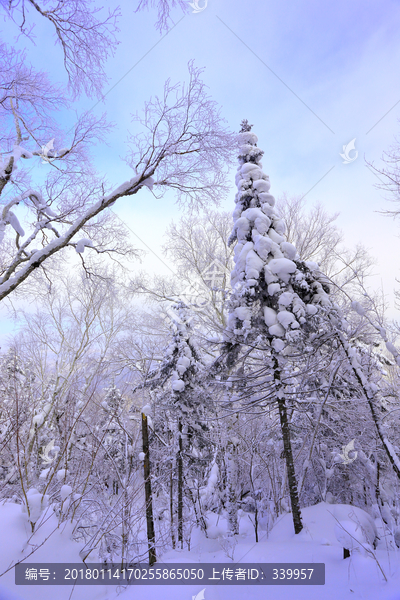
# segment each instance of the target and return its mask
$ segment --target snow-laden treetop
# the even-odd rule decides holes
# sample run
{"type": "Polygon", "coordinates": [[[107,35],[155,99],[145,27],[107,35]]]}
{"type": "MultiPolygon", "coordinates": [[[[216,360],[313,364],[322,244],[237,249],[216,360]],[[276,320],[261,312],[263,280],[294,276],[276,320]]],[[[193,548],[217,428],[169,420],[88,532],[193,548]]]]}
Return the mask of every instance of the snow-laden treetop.
{"type": "Polygon", "coordinates": [[[269,193],[270,185],[269,177],[263,172],[261,160],[263,152],[257,145],[258,137],[251,131],[251,127],[245,119],[238,135],[239,149],[239,165],[235,180],[238,189],[235,199],[236,207],[233,213],[234,226],[229,243],[237,242],[234,252],[234,266],[231,277],[233,291],[226,335],[227,340],[246,339],[251,332],[260,332],[259,323],[266,325],[262,328],[272,340],[271,344],[275,351],[280,352],[289,344],[297,342],[302,338],[301,329],[311,315],[315,315],[318,311],[317,305],[327,306],[331,304],[327,294],[328,290],[318,279],[318,264],[301,261],[294,245],[285,239],[286,224],[279,218],[274,209],[275,197],[269,193]]]}

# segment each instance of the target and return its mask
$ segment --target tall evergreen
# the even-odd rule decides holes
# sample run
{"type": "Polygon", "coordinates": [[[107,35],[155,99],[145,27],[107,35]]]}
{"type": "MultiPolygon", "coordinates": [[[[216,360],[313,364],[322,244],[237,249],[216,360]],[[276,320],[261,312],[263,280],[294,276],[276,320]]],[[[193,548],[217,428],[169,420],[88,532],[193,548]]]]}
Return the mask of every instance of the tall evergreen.
{"type": "MultiPolygon", "coordinates": [[[[206,374],[200,356],[200,352],[194,340],[191,311],[181,300],[172,305],[170,312],[170,342],[164,352],[164,358],[159,368],[152,372],[143,387],[148,387],[153,390],[154,426],[155,437],[149,439],[156,447],[161,439],[166,439],[169,446],[168,462],[170,475],[171,535],[173,546],[176,542],[173,525],[175,500],[174,489],[176,485],[176,506],[177,538],[179,546],[183,548],[184,528],[184,514],[185,496],[194,509],[197,523],[205,530],[206,526],[199,501],[199,489],[212,456],[212,448],[208,433],[207,414],[211,404],[210,396],[205,381],[206,374]]],[[[160,471],[160,477],[165,476],[165,465],[160,471]]],[[[160,451],[165,455],[166,449],[161,446],[160,451]]]]}
{"type": "Polygon", "coordinates": [[[233,290],[230,303],[230,312],[225,336],[227,345],[258,344],[262,338],[266,341],[268,349],[265,359],[273,376],[275,400],[279,413],[295,532],[300,533],[302,526],[291,440],[287,401],[282,374],[290,354],[304,347],[319,309],[330,304],[328,296],[329,289],[317,277],[314,264],[300,261],[296,248],[285,239],[285,224],[277,215],[274,208],[275,200],[271,194],[269,177],[263,172],[261,160],[263,152],[257,145],[258,138],[251,130],[251,125],[244,119],[239,135],[239,165],[235,180],[238,190],[235,198],[236,206],[233,214],[234,224],[230,244],[237,241],[234,252],[234,264],[231,280],[233,290]]]}

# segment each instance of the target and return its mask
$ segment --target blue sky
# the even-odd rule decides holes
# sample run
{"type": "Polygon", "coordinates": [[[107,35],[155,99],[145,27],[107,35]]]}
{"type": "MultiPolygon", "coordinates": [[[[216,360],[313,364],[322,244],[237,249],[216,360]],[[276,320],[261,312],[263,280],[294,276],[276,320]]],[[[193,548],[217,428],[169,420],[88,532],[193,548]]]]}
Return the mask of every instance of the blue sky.
{"type": "MultiPolygon", "coordinates": [[[[384,288],[391,304],[390,315],[395,317],[392,292],[400,273],[397,259],[400,243],[397,223],[376,213],[391,206],[374,186],[379,180],[366,168],[364,158],[380,163],[380,158],[400,132],[399,40],[400,2],[384,0],[380,3],[363,0],[326,2],[284,0],[274,3],[257,0],[209,0],[205,9],[197,14],[173,12],[175,26],[163,39],[153,26],[157,16],[153,10],[133,14],[133,0],[125,0],[120,3],[123,15],[120,22],[119,47],[106,66],[110,78],[105,101],[93,109],[97,115],[105,111],[116,126],[110,137],[110,145],[94,149],[96,166],[116,185],[133,176],[122,159],[131,114],[141,109],[146,99],[162,91],[164,81],[169,77],[175,82],[186,79],[188,61],[194,58],[196,66],[205,67],[203,78],[231,128],[238,131],[241,119],[248,118],[259,139],[259,146],[265,151],[263,166],[271,181],[271,192],[277,197],[284,192],[290,195],[307,194],[309,204],[319,201],[331,212],[340,211],[338,223],[343,230],[349,247],[362,241],[377,260],[372,286],[384,288]],[[343,164],[340,154],[343,146],[354,138],[358,157],[352,164],[343,164]]],[[[171,218],[178,219],[180,214],[171,194],[158,202],[147,192],[120,202],[115,210],[128,225],[160,257],[162,236],[171,218]]],[[[60,52],[54,48],[51,30],[36,19],[36,46],[28,44],[30,58],[37,68],[48,69],[55,80],[63,77],[60,52]]],[[[140,268],[166,274],[169,270],[150,252],[140,268]]],[[[235,191],[232,171],[232,192],[222,203],[223,209],[232,210],[235,191]]],[[[74,108],[79,112],[94,105],[93,101],[83,97],[74,108]]],[[[14,31],[0,23],[4,37],[13,40],[14,31]]],[[[74,115],[70,112],[61,114],[66,124],[72,124],[74,115]]]]}

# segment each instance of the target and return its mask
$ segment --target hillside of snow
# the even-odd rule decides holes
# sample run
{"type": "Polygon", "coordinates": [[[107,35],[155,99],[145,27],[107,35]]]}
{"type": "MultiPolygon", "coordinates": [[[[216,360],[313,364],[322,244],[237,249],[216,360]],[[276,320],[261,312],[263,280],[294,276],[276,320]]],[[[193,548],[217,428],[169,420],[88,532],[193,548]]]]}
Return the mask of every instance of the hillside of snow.
{"type": "MultiPolygon", "coordinates": [[[[372,600],[400,600],[400,551],[390,542],[381,523],[362,510],[348,505],[321,503],[302,510],[304,530],[295,537],[291,515],[287,514],[279,518],[270,532],[264,530],[265,523],[261,522],[260,541],[255,543],[254,528],[247,512],[240,513],[240,532],[233,542],[224,537],[227,525],[224,517],[210,513],[208,519],[208,538],[199,530],[193,531],[190,551],[169,551],[161,557],[160,563],[222,563],[229,564],[277,562],[323,562],[326,566],[326,582],[324,586],[224,586],[202,585],[158,586],[143,585],[128,589],[112,586],[76,586],[74,590],[69,586],[15,586],[13,568],[0,578],[0,600],[115,600],[146,600],[150,597],[166,600],[189,600],[205,588],[204,600],[238,600],[247,595],[255,600],[263,600],[267,597],[272,600],[345,600],[349,599],[372,600]],[[350,559],[343,559],[342,536],[353,538],[354,547],[350,559]],[[372,545],[375,535],[379,536],[376,551],[372,545]]],[[[11,565],[36,549],[28,561],[42,563],[51,562],[80,563],[78,544],[70,539],[71,524],[55,529],[57,521],[53,515],[47,515],[34,535],[30,536],[27,519],[20,506],[11,502],[0,505],[0,530],[1,534],[0,569],[2,573],[11,565]]]]}

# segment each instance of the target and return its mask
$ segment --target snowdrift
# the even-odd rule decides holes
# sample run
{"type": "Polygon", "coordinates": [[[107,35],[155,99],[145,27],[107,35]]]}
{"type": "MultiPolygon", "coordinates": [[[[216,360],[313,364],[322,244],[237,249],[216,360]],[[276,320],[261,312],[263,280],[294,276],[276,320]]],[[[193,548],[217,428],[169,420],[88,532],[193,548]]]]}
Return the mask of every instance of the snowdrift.
{"type": "Polygon", "coordinates": [[[292,517],[290,513],[283,516],[276,522],[269,536],[269,541],[289,541],[298,542],[311,541],[326,545],[343,545],[338,539],[338,532],[342,529],[338,524],[338,520],[347,531],[351,528],[345,524],[352,524],[350,533],[364,542],[372,546],[377,539],[377,531],[374,520],[368,513],[357,507],[341,504],[329,504],[324,501],[313,506],[302,509],[303,531],[296,536],[294,532],[292,517]],[[358,533],[354,534],[356,529],[358,533]]]}

